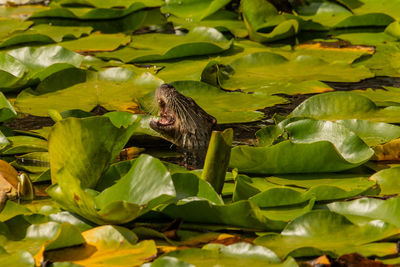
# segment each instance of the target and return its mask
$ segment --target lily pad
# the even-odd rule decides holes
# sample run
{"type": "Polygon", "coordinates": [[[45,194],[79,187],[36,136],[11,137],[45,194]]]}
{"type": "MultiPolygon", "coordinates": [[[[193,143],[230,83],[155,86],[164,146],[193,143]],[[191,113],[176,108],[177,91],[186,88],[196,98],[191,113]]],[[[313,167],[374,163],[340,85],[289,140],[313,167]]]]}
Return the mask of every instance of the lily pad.
{"type": "Polygon", "coordinates": [[[175,27],[182,28],[190,30],[196,27],[202,26],[207,27],[215,28],[222,32],[230,31],[235,37],[243,38],[247,36],[248,32],[243,21],[238,20],[236,12],[232,12],[225,10],[220,10],[204,19],[200,21],[183,18],[172,16],[168,17],[168,21],[172,22],[175,27]]]}
{"type": "Polygon", "coordinates": [[[232,149],[230,165],[233,168],[238,168],[240,172],[269,174],[290,173],[325,172],[340,171],[356,167],[366,162],[373,154],[373,150],[368,147],[359,137],[345,127],[338,124],[326,121],[300,120],[288,124],[285,128],[289,132],[290,139],[271,146],[263,147],[237,146],[232,149]],[[303,157],[297,157],[300,153],[303,157]]]}
{"type": "Polygon", "coordinates": [[[400,195],[400,188],[399,184],[400,176],[400,167],[392,167],[394,168],[385,169],[377,172],[373,175],[370,178],[370,180],[374,181],[379,185],[380,191],[380,195],[400,195]]]}
{"type": "Polygon", "coordinates": [[[400,105],[400,88],[396,87],[384,87],[384,89],[377,89],[357,90],[353,91],[353,92],[363,96],[367,97],[373,101],[379,106],[381,106],[400,105]]]}
{"type": "Polygon", "coordinates": [[[264,179],[260,178],[251,178],[241,175],[237,177],[234,195],[234,200],[247,199],[262,208],[268,208],[292,205],[297,205],[314,199],[317,201],[326,201],[338,199],[342,199],[354,197],[363,193],[373,187],[375,183],[367,179],[367,176],[363,177],[358,177],[354,175],[332,174],[320,174],[318,175],[294,175],[275,177],[268,177],[264,179]]]}
{"type": "Polygon", "coordinates": [[[392,106],[384,108],[380,108],[368,98],[351,92],[333,92],[318,95],[311,97],[299,105],[289,116],[292,117],[310,117],[316,119],[334,120],[353,119],[362,119],[371,121],[395,123],[400,121],[400,107],[392,106]]]}
{"type": "Polygon", "coordinates": [[[179,250],[168,253],[160,259],[172,257],[186,262],[192,264],[191,266],[215,266],[222,266],[226,267],[231,266],[277,266],[297,266],[297,265],[293,258],[288,258],[283,264],[275,253],[269,249],[261,246],[256,246],[246,243],[238,243],[226,246],[219,244],[211,244],[199,249],[194,248],[185,250],[179,250]]]}
{"type": "Polygon", "coordinates": [[[349,129],[355,133],[369,146],[374,146],[386,143],[392,140],[400,137],[400,127],[395,125],[390,124],[381,122],[374,122],[363,120],[351,119],[353,120],[340,120],[336,122],[344,126],[349,129]]]}
{"type": "Polygon", "coordinates": [[[168,0],[163,7],[162,5],[161,11],[164,13],[170,13],[178,17],[185,18],[192,20],[197,21],[201,20],[214,13],[223,7],[232,0],[184,0],[180,1],[176,0],[168,0]]]}
{"type": "Polygon", "coordinates": [[[27,136],[10,136],[12,137],[8,137],[8,139],[10,143],[10,145],[0,152],[4,155],[21,154],[33,152],[42,152],[47,151],[47,141],[43,140],[43,139],[27,136]]]}
{"type": "Polygon", "coordinates": [[[328,28],[332,27],[346,18],[352,16],[351,11],[340,5],[333,2],[325,1],[313,1],[304,5],[300,5],[294,8],[301,18],[305,20],[311,20],[320,24],[328,28]]]}
{"type": "MultiPolygon", "coordinates": [[[[0,122],[3,122],[11,119],[16,117],[17,115],[17,114],[14,108],[7,99],[1,91],[0,93],[0,122]]],[[[2,144],[3,142],[0,141],[2,144]]],[[[0,139],[1,141],[1,137],[0,139]]]]}
{"type": "Polygon", "coordinates": [[[146,8],[146,5],[141,2],[136,2],[131,4],[128,8],[118,9],[98,8],[76,7],[67,8],[57,7],[37,12],[29,18],[56,18],[75,19],[88,20],[95,19],[93,20],[106,19],[113,19],[123,17],[139,10],[146,8]]]}
{"type": "Polygon", "coordinates": [[[110,2],[111,1],[97,0],[87,0],[83,1],[79,0],[62,0],[57,2],[63,6],[72,6],[76,5],[77,6],[81,5],[86,6],[90,6],[98,8],[114,8],[112,7],[118,8],[123,7],[127,8],[134,3],[142,3],[146,5],[148,7],[155,7],[160,6],[164,3],[163,2],[162,0],[144,0],[146,1],[140,0],[118,0],[110,2]]]}
{"type": "Polygon", "coordinates": [[[360,216],[369,218],[374,219],[381,220],[394,225],[398,227],[400,226],[400,221],[398,215],[400,211],[400,198],[398,197],[385,200],[370,198],[363,198],[346,202],[336,202],[328,204],[328,208],[333,212],[335,212],[347,216],[351,219],[351,216],[360,216]]]}
{"type": "Polygon", "coordinates": [[[77,84],[65,89],[45,94],[38,94],[31,90],[26,90],[20,93],[15,101],[15,105],[18,111],[44,117],[48,114],[48,110],[53,109],[60,112],[68,110],[77,109],[88,111],[92,110],[95,106],[100,105],[109,110],[114,110],[127,111],[139,114],[140,110],[137,101],[138,98],[152,91],[163,82],[149,73],[145,73],[125,82],[118,82],[103,80],[95,80],[77,84]],[[79,101],[75,101],[79,95],[79,101]]]}
{"type": "Polygon", "coordinates": [[[312,247],[325,251],[329,251],[337,255],[341,255],[353,252],[357,252],[359,246],[384,239],[396,235],[399,231],[397,228],[390,224],[377,220],[371,221],[362,225],[358,225],[351,222],[342,215],[326,210],[316,210],[303,215],[290,222],[280,234],[268,234],[260,237],[255,240],[255,244],[265,246],[273,250],[280,257],[285,257],[290,253],[301,248],[308,248],[312,247]]]}
{"type": "Polygon", "coordinates": [[[191,223],[195,223],[225,225],[236,227],[265,230],[281,230],[286,224],[286,222],[270,220],[262,215],[258,207],[249,201],[239,201],[228,205],[213,204],[207,200],[187,198],[189,199],[180,200],[177,204],[171,204],[162,210],[163,213],[173,218],[182,218],[184,222],[191,223]]]}
{"type": "Polygon", "coordinates": [[[72,50],[76,52],[87,52],[112,51],[117,49],[118,47],[126,45],[131,41],[131,37],[121,33],[115,34],[108,34],[94,33],[89,36],[81,38],[76,40],[66,41],[58,44],[67,49],[72,50]]]}
{"type": "Polygon", "coordinates": [[[384,0],[377,2],[373,0],[362,0],[358,1],[346,0],[339,0],[339,2],[343,4],[350,9],[353,13],[357,14],[378,13],[383,13],[391,16],[395,19],[400,19],[400,2],[397,0],[384,0]]]}
{"type": "Polygon", "coordinates": [[[213,28],[201,27],[196,27],[187,34],[182,36],[170,34],[162,34],[156,33],[143,35],[133,36],[130,46],[113,52],[98,53],[96,56],[107,59],[114,58],[118,59],[124,62],[145,62],[179,58],[191,56],[196,56],[214,54],[220,53],[230,48],[232,43],[225,38],[223,34],[213,28]]]}
{"type": "MultiPolygon", "coordinates": [[[[18,31],[22,31],[25,30],[30,27],[33,23],[32,21],[24,21],[16,19],[1,19],[0,22],[0,40],[3,40],[14,32],[18,31]]],[[[8,16],[0,16],[4,18],[8,16]]]]}
{"type": "Polygon", "coordinates": [[[93,29],[92,27],[79,27],[57,26],[50,26],[45,24],[41,24],[34,27],[26,31],[22,32],[17,32],[3,39],[1,43],[0,42],[0,47],[5,47],[17,45],[21,45],[25,43],[42,43],[46,44],[50,43],[61,42],[65,38],[79,38],[84,34],[88,35],[93,29]]]}
{"type": "Polygon", "coordinates": [[[275,7],[267,1],[259,0],[246,0],[241,2],[241,6],[243,14],[243,20],[249,32],[249,39],[259,42],[271,42],[287,38],[297,34],[299,27],[298,21],[293,19],[286,20],[284,16],[279,14],[275,7]]]}
{"type": "Polygon", "coordinates": [[[44,250],[50,250],[62,248],[71,246],[75,246],[83,244],[84,240],[79,230],[74,226],[68,223],[64,223],[60,224],[55,222],[47,222],[49,223],[35,225],[31,225],[27,230],[26,239],[34,239],[47,240],[44,246],[44,250]]]}
{"type": "MultiPolygon", "coordinates": [[[[344,62],[336,61],[329,63],[321,59],[314,56],[304,55],[299,55],[294,59],[290,60],[285,57],[275,53],[267,52],[261,52],[244,56],[233,61],[228,68],[222,69],[219,74],[219,81],[221,86],[226,89],[234,90],[238,88],[247,91],[251,91],[269,93],[285,93],[289,94],[304,93],[311,93],[313,88],[309,89],[304,88],[296,89],[297,83],[305,82],[309,83],[314,80],[353,82],[375,76],[368,69],[362,66],[356,68],[344,62]],[[282,89],[277,86],[284,85],[282,89]]],[[[320,90],[318,92],[328,91],[331,89],[320,90]]]]}
{"type": "Polygon", "coordinates": [[[154,241],[150,240],[146,240],[136,244],[137,238],[135,234],[127,228],[107,225],[95,228],[82,233],[85,240],[84,246],[65,248],[61,250],[49,251],[42,255],[43,260],[48,260],[54,262],[70,261],[81,266],[95,266],[107,264],[112,265],[118,263],[122,265],[140,265],[143,263],[156,256],[157,252],[154,241]]]}

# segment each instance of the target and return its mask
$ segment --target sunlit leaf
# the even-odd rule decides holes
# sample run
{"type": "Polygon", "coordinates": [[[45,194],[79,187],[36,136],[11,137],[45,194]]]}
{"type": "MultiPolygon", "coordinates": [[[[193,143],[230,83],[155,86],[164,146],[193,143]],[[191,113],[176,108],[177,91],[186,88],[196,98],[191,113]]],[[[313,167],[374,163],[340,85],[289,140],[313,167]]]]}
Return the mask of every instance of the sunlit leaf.
{"type": "Polygon", "coordinates": [[[162,212],[173,218],[182,218],[184,222],[193,223],[212,224],[232,226],[237,227],[267,230],[281,230],[286,224],[282,221],[278,221],[270,220],[261,214],[259,208],[249,201],[241,201],[226,205],[217,205],[205,200],[188,198],[180,201],[176,204],[172,204],[163,209],[162,212]]]}
{"type": "Polygon", "coordinates": [[[285,128],[288,132],[290,139],[268,147],[235,146],[232,150],[230,166],[234,168],[238,168],[240,172],[269,174],[288,173],[330,172],[349,169],[360,165],[365,162],[373,155],[373,151],[356,135],[351,131],[345,127],[335,123],[327,121],[315,121],[306,119],[293,122],[288,124],[285,128]],[[297,156],[301,153],[302,157],[297,156]]]}
{"type": "Polygon", "coordinates": [[[135,100],[158,87],[163,82],[149,73],[145,73],[126,82],[118,82],[103,80],[96,80],[77,84],[65,89],[45,94],[38,94],[30,90],[23,91],[17,98],[15,104],[18,111],[44,117],[48,114],[48,110],[53,109],[61,112],[66,110],[77,109],[88,111],[92,110],[95,106],[100,105],[109,110],[129,111],[133,113],[140,112],[139,106],[135,100]],[[79,101],[75,101],[78,97],[79,101]]]}
{"type": "Polygon", "coordinates": [[[232,43],[225,38],[223,34],[213,28],[201,27],[196,27],[186,35],[160,34],[156,33],[150,34],[133,36],[130,46],[113,52],[97,53],[98,57],[107,59],[114,58],[118,59],[124,62],[141,62],[156,61],[193,56],[206,55],[220,53],[230,48],[232,43]]]}
{"type": "Polygon", "coordinates": [[[300,83],[307,83],[308,86],[313,80],[338,81],[351,81],[355,82],[366,78],[375,76],[369,70],[362,66],[355,68],[348,64],[338,61],[329,63],[317,57],[308,55],[299,55],[295,58],[290,60],[285,57],[275,53],[265,52],[247,55],[232,62],[229,67],[221,70],[219,74],[220,83],[223,88],[232,90],[239,88],[246,91],[252,91],[272,94],[273,93],[283,93],[290,94],[319,92],[330,91],[331,89],[325,85],[320,85],[319,88],[303,88],[305,87],[295,88],[300,83]]]}
{"type": "Polygon", "coordinates": [[[141,9],[146,8],[146,5],[141,2],[134,2],[129,7],[121,9],[93,8],[81,7],[77,7],[65,8],[57,7],[37,12],[30,17],[33,18],[45,18],[52,17],[56,18],[77,19],[87,20],[94,19],[108,19],[119,18],[130,14],[141,9]]]}
{"type": "Polygon", "coordinates": [[[299,16],[305,20],[311,20],[325,26],[329,28],[334,26],[341,21],[348,17],[353,15],[350,11],[344,7],[333,2],[323,1],[313,1],[308,4],[302,5],[295,7],[295,9],[299,16]]]}
{"type": "Polygon", "coordinates": [[[38,152],[47,151],[47,141],[43,140],[43,139],[27,136],[10,136],[12,137],[8,137],[8,139],[10,143],[8,147],[1,151],[1,153],[5,155],[16,154],[20,154],[34,152],[38,152]]]}
{"type": "Polygon", "coordinates": [[[235,182],[236,184],[233,198],[235,201],[248,198],[250,201],[263,208],[267,208],[300,204],[313,199],[317,201],[326,201],[338,199],[343,199],[353,197],[366,191],[376,184],[366,178],[369,176],[360,177],[355,175],[337,174],[338,175],[330,174],[310,174],[308,175],[295,175],[261,178],[250,178],[242,175],[238,176],[235,182]]]}
{"type": "Polygon", "coordinates": [[[242,10],[244,22],[249,32],[250,39],[259,42],[270,42],[290,37],[298,33],[299,26],[297,20],[290,19],[288,20],[283,16],[278,14],[278,12],[272,4],[267,1],[259,0],[254,1],[252,0],[241,1],[242,10]]]}
{"type": "Polygon", "coordinates": [[[339,213],[345,216],[361,216],[384,221],[392,224],[398,227],[400,226],[400,221],[398,215],[400,211],[400,198],[397,197],[386,200],[370,198],[362,198],[346,202],[334,202],[327,205],[331,211],[339,213]]]}
{"type": "Polygon", "coordinates": [[[400,138],[400,127],[395,125],[379,122],[374,122],[362,120],[353,119],[351,120],[340,120],[336,122],[344,126],[352,131],[358,135],[366,144],[370,146],[374,146],[388,142],[396,138],[400,138]]]}
{"type": "Polygon", "coordinates": [[[356,14],[377,13],[383,13],[391,16],[395,19],[400,19],[400,5],[398,0],[384,0],[377,2],[373,0],[363,0],[355,2],[351,0],[339,0],[339,2],[343,4],[356,14]]]}
{"type": "Polygon", "coordinates": [[[332,93],[327,93],[313,96],[302,103],[289,115],[292,117],[310,117],[316,119],[334,120],[353,119],[361,119],[382,122],[400,122],[400,116],[399,114],[400,108],[396,106],[392,106],[384,108],[380,108],[368,98],[355,93],[345,92],[334,92],[332,93]]]}
{"type": "Polygon", "coordinates": [[[243,266],[298,266],[292,257],[282,263],[275,253],[271,250],[260,246],[256,246],[246,243],[237,243],[232,245],[226,246],[218,244],[213,244],[207,245],[201,249],[195,249],[179,250],[165,254],[165,257],[174,257],[191,264],[195,266],[236,266],[234,265],[243,266]]]}
{"type": "Polygon", "coordinates": [[[226,10],[221,10],[216,13],[200,21],[183,18],[172,16],[168,17],[168,21],[171,21],[174,25],[176,27],[182,28],[190,30],[196,27],[201,26],[215,28],[221,32],[228,31],[237,37],[243,38],[247,36],[248,32],[243,21],[237,19],[237,14],[233,12],[230,12],[226,10]]]}
{"type": "MultiPolygon", "coordinates": [[[[16,31],[21,31],[25,30],[33,24],[33,22],[31,21],[25,21],[14,19],[1,19],[0,22],[0,39],[2,40],[16,31]]],[[[0,17],[5,18],[8,16],[0,16],[0,17]]]]}
{"type": "Polygon", "coordinates": [[[223,7],[232,0],[184,0],[180,1],[176,0],[167,0],[164,6],[162,6],[161,11],[164,13],[170,13],[176,16],[193,20],[197,21],[201,20],[214,13],[223,7]]]}
{"type": "Polygon", "coordinates": [[[148,240],[135,244],[137,240],[136,234],[126,228],[115,226],[101,226],[87,231],[82,234],[86,242],[82,247],[76,247],[66,248],[62,250],[45,252],[45,259],[53,262],[64,261],[69,261],[82,266],[95,266],[114,265],[125,266],[129,265],[138,266],[156,256],[157,252],[154,241],[148,240]]]}
{"type": "Polygon", "coordinates": [[[373,175],[370,178],[370,180],[374,181],[379,185],[380,191],[380,195],[400,195],[400,188],[399,184],[400,176],[400,167],[392,167],[394,168],[385,169],[377,172],[373,175]]]}
{"type": "Polygon", "coordinates": [[[340,255],[358,251],[358,246],[384,239],[397,234],[400,230],[392,225],[378,220],[374,220],[362,225],[358,225],[351,222],[343,216],[327,210],[316,210],[303,215],[290,222],[280,234],[267,234],[256,239],[255,244],[265,246],[273,250],[279,257],[285,257],[291,252],[298,249],[312,247],[324,251],[330,251],[336,255],[340,255]]]}
{"type": "Polygon", "coordinates": [[[71,246],[82,245],[85,241],[80,232],[76,227],[68,223],[64,223],[60,224],[55,222],[49,222],[44,224],[34,224],[30,226],[27,230],[26,238],[34,240],[41,240],[46,241],[44,245],[44,250],[49,250],[62,248],[71,246]]]}
{"type": "Polygon", "coordinates": [[[111,51],[115,50],[119,47],[125,45],[129,43],[131,39],[130,37],[123,34],[106,34],[94,33],[87,37],[84,37],[76,40],[66,41],[58,44],[67,49],[72,50],[76,52],[84,52],[111,51]]]}

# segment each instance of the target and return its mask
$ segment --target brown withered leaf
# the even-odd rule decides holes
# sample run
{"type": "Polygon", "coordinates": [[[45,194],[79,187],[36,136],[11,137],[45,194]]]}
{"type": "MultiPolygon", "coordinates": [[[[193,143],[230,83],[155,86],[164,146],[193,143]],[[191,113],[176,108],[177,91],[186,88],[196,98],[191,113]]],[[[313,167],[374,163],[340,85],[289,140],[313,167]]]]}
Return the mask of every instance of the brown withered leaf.
{"type": "Polygon", "coordinates": [[[379,145],[373,148],[375,152],[375,153],[371,159],[373,160],[380,161],[400,161],[400,138],[391,141],[385,144],[381,145],[379,145]]]}

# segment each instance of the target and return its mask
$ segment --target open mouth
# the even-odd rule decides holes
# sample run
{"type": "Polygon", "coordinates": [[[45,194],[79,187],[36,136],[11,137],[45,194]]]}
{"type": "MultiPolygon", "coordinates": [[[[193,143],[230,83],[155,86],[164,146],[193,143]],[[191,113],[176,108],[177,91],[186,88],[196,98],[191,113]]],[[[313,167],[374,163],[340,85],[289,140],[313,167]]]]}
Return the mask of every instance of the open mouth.
{"type": "Polygon", "coordinates": [[[159,127],[167,126],[172,125],[175,123],[175,118],[173,116],[165,115],[161,115],[161,116],[156,122],[159,127]]]}

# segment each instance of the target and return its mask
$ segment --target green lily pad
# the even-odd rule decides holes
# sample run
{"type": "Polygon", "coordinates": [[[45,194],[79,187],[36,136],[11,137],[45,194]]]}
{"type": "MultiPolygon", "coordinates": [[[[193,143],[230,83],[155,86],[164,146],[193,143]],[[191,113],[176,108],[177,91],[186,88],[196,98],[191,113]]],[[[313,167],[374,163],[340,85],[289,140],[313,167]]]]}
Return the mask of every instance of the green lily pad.
{"type": "Polygon", "coordinates": [[[353,91],[353,92],[363,96],[367,97],[373,101],[379,106],[381,106],[400,105],[400,99],[399,101],[400,93],[400,88],[396,87],[384,87],[384,89],[377,89],[357,90],[353,91]]]}
{"type": "Polygon", "coordinates": [[[228,205],[213,204],[207,200],[187,198],[189,199],[180,200],[177,204],[171,204],[162,210],[163,213],[173,218],[182,218],[184,222],[192,223],[213,224],[255,229],[266,230],[282,230],[286,223],[282,221],[278,221],[270,220],[262,215],[258,207],[249,201],[239,201],[228,205]]]}
{"type": "Polygon", "coordinates": [[[8,54],[19,60],[21,62],[25,64],[30,70],[35,71],[45,68],[57,63],[67,63],[76,67],[79,67],[83,59],[84,58],[80,55],[70,51],[59,46],[51,46],[47,47],[41,47],[37,48],[27,47],[16,49],[9,51],[8,54]]]}
{"type": "Polygon", "coordinates": [[[355,133],[369,146],[374,146],[386,143],[392,140],[400,137],[400,127],[395,125],[390,124],[381,122],[375,122],[353,119],[351,120],[340,120],[336,122],[344,126],[349,129],[355,133]]]}
{"type": "Polygon", "coordinates": [[[185,18],[192,20],[197,21],[201,20],[211,15],[216,12],[230,2],[230,0],[184,0],[180,1],[176,0],[170,0],[166,1],[165,5],[160,8],[163,13],[170,13],[178,17],[185,18]]]}
{"type": "Polygon", "coordinates": [[[243,21],[237,19],[237,13],[224,10],[220,10],[204,19],[200,21],[179,17],[173,16],[168,17],[168,21],[172,22],[175,27],[182,28],[190,30],[196,27],[202,26],[205,27],[215,28],[222,32],[230,31],[235,37],[243,38],[247,36],[248,32],[243,21]]]}
{"type": "Polygon", "coordinates": [[[287,20],[283,15],[280,15],[273,5],[267,1],[259,0],[254,1],[252,0],[241,1],[241,6],[243,14],[243,20],[249,32],[249,39],[259,42],[270,42],[288,38],[297,34],[299,27],[297,20],[291,19],[287,20]]]}
{"type": "Polygon", "coordinates": [[[164,3],[163,2],[162,0],[145,0],[147,1],[139,0],[118,0],[110,2],[111,1],[101,0],[83,0],[85,1],[79,0],[60,0],[62,1],[58,1],[58,4],[65,6],[77,5],[90,6],[98,8],[104,8],[123,7],[127,8],[131,5],[135,3],[142,3],[146,5],[148,7],[155,7],[160,6],[164,3]]]}
{"type": "Polygon", "coordinates": [[[118,47],[126,45],[131,41],[131,37],[121,33],[113,34],[108,34],[94,33],[89,36],[81,38],[76,40],[66,41],[58,44],[67,49],[72,50],[76,52],[84,52],[111,51],[116,50],[118,47]]]}
{"type": "Polygon", "coordinates": [[[36,224],[31,225],[27,230],[26,239],[33,239],[46,240],[45,249],[46,250],[58,249],[66,247],[80,245],[84,243],[85,241],[80,232],[76,227],[68,223],[64,223],[60,224],[55,222],[47,222],[49,223],[34,225],[36,224]]]}
{"type": "Polygon", "coordinates": [[[19,61],[13,57],[1,51],[0,56],[0,80],[1,84],[0,87],[3,92],[8,90],[6,89],[20,86],[25,83],[22,79],[27,71],[27,69],[24,64],[19,61]]]}
{"type": "Polygon", "coordinates": [[[0,152],[4,155],[21,154],[33,152],[42,152],[47,151],[47,145],[48,147],[47,141],[44,140],[40,138],[38,138],[27,136],[10,136],[12,137],[8,137],[8,139],[10,143],[10,145],[0,152]]]}
{"type": "Polygon", "coordinates": [[[6,55],[0,53],[0,79],[6,79],[2,91],[6,92],[10,91],[14,91],[20,88],[26,87],[28,85],[36,85],[41,81],[56,73],[67,69],[79,67],[83,58],[81,55],[74,53],[59,46],[50,46],[48,47],[38,47],[40,48],[25,47],[9,51],[6,55]]]}
{"type": "Polygon", "coordinates": [[[196,27],[187,34],[182,36],[170,34],[161,34],[157,33],[151,34],[133,36],[130,46],[113,52],[96,53],[96,56],[102,58],[108,59],[113,58],[118,59],[124,62],[145,62],[179,58],[191,56],[197,56],[221,53],[231,47],[232,41],[228,41],[223,35],[223,34],[213,28],[201,27],[196,27]]]}
{"type": "Polygon", "coordinates": [[[235,190],[233,198],[235,201],[243,199],[248,199],[257,205],[262,208],[268,208],[292,205],[297,205],[314,199],[317,201],[325,201],[349,198],[354,197],[363,193],[372,188],[376,184],[366,178],[369,176],[360,177],[355,175],[331,174],[325,174],[313,175],[309,175],[296,175],[261,178],[251,178],[241,175],[238,176],[235,183],[235,190]]]}
{"type": "Polygon", "coordinates": [[[82,235],[85,239],[86,243],[82,246],[71,247],[52,251],[47,251],[43,256],[44,260],[48,260],[52,262],[60,262],[71,261],[80,266],[113,265],[117,262],[123,266],[130,265],[139,266],[144,263],[155,257],[157,253],[157,249],[153,240],[147,240],[137,243],[137,237],[133,232],[126,228],[118,226],[107,225],[91,229],[82,233],[82,235]],[[72,254],[74,257],[70,258],[72,254]]]}
{"type": "Polygon", "coordinates": [[[377,2],[373,0],[362,0],[358,1],[346,0],[339,0],[339,2],[343,4],[351,10],[355,14],[379,13],[383,13],[393,17],[395,19],[400,19],[400,2],[397,0],[384,0],[377,2]]]}
{"type": "Polygon", "coordinates": [[[375,49],[376,51],[372,57],[362,59],[355,63],[356,66],[360,65],[364,66],[368,68],[373,72],[374,72],[376,76],[383,76],[400,77],[400,64],[398,63],[400,58],[400,47],[398,42],[387,42],[384,44],[377,44],[375,49]]]}
{"type": "Polygon", "coordinates": [[[34,13],[30,18],[58,18],[73,19],[88,20],[95,19],[93,20],[106,19],[113,19],[123,17],[139,10],[146,8],[146,5],[141,2],[136,2],[131,4],[128,8],[119,9],[113,8],[114,9],[102,8],[73,7],[67,8],[57,7],[34,13]]]}
{"type": "Polygon", "coordinates": [[[373,175],[370,178],[370,180],[374,181],[379,185],[380,191],[380,195],[400,195],[400,188],[399,184],[400,174],[400,167],[392,167],[394,168],[385,169],[377,172],[373,175]]]}
{"type": "MultiPolygon", "coordinates": [[[[14,32],[19,31],[21,31],[25,30],[30,27],[33,23],[32,21],[24,21],[16,19],[10,19],[1,19],[0,22],[0,40],[3,40],[14,32]]],[[[7,16],[1,16],[2,18],[6,18],[7,16]]]]}
{"type": "Polygon", "coordinates": [[[310,247],[340,255],[357,252],[359,246],[384,239],[396,235],[399,231],[397,228],[390,224],[378,220],[371,221],[362,225],[358,225],[351,222],[342,215],[326,210],[316,210],[303,215],[290,222],[280,234],[268,234],[257,238],[254,242],[255,244],[265,246],[273,250],[280,257],[285,257],[290,253],[301,248],[310,248],[310,247]]]}
{"type": "Polygon", "coordinates": [[[160,69],[156,75],[163,80],[168,83],[179,81],[187,81],[191,80],[196,81],[201,81],[207,78],[208,73],[208,69],[213,67],[217,62],[208,58],[201,59],[194,59],[182,59],[177,61],[171,62],[157,62],[156,64],[160,69]]]}
{"type": "Polygon", "coordinates": [[[361,119],[372,121],[395,123],[400,121],[399,111],[400,113],[400,107],[392,106],[384,108],[380,108],[368,98],[351,92],[333,92],[318,95],[311,97],[299,105],[289,116],[292,117],[310,117],[316,119],[334,120],[355,119],[361,119]]]}
{"type": "Polygon", "coordinates": [[[17,115],[17,114],[14,108],[7,99],[1,91],[0,93],[0,122],[3,122],[11,119],[16,117],[17,115]]]}
{"type": "Polygon", "coordinates": [[[227,246],[219,244],[210,244],[205,246],[201,249],[195,248],[184,250],[179,250],[165,254],[165,256],[161,257],[160,261],[165,258],[176,258],[187,263],[194,264],[188,266],[215,266],[222,266],[226,267],[231,266],[285,266],[290,267],[298,266],[293,258],[289,258],[283,263],[274,252],[267,248],[259,246],[255,246],[247,243],[237,243],[227,246]]]}
{"type": "Polygon", "coordinates": [[[1,253],[0,258],[2,262],[2,263],[8,266],[13,266],[30,267],[35,266],[35,261],[31,253],[30,253],[26,251],[18,251],[18,252],[11,255],[7,254],[8,253],[2,254],[1,253]]]}
{"type": "Polygon", "coordinates": [[[16,216],[21,215],[27,215],[32,214],[32,211],[29,209],[15,202],[11,201],[7,201],[4,206],[0,213],[0,221],[3,222],[4,222],[16,216]]]}
{"type": "Polygon", "coordinates": [[[131,111],[137,114],[140,110],[136,99],[152,91],[163,82],[149,73],[144,73],[125,82],[118,82],[103,80],[95,80],[77,84],[63,90],[42,94],[38,94],[31,90],[25,90],[19,94],[15,102],[16,109],[20,112],[28,113],[33,115],[42,116],[46,116],[51,108],[60,112],[75,109],[79,109],[85,111],[91,111],[95,106],[100,105],[109,110],[131,111]],[[78,95],[80,101],[76,101],[78,95]]]}
{"type": "Polygon", "coordinates": [[[17,32],[3,39],[1,43],[0,42],[0,47],[5,47],[24,44],[25,43],[43,43],[45,44],[57,42],[61,42],[65,38],[71,38],[71,37],[75,39],[80,37],[84,34],[87,35],[94,29],[91,27],[79,27],[57,26],[53,26],[42,24],[34,27],[26,31],[22,32],[17,32]]]}
{"type": "Polygon", "coordinates": [[[285,128],[289,132],[290,139],[271,146],[265,147],[236,146],[232,149],[230,165],[233,168],[238,168],[240,172],[269,174],[290,173],[325,172],[340,171],[356,167],[366,162],[374,153],[360,138],[347,128],[338,124],[326,121],[315,121],[306,119],[293,122],[288,124],[285,128]],[[300,153],[303,157],[297,157],[300,153]]]}
{"type": "Polygon", "coordinates": [[[325,1],[313,1],[307,4],[295,7],[295,9],[298,14],[298,16],[305,20],[311,20],[320,24],[328,28],[334,27],[338,23],[352,15],[351,11],[350,11],[344,7],[333,2],[325,1]]]}
{"type": "Polygon", "coordinates": [[[159,204],[167,202],[175,197],[175,192],[169,172],[158,160],[144,154],[136,160],[130,171],[113,186],[100,193],[89,188],[94,188],[103,173],[125,144],[137,125],[137,120],[126,128],[116,128],[106,117],[88,117],[90,118],[78,119],[72,118],[59,121],[53,128],[49,138],[49,148],[52,176],[53,186],[48,189],[49,195],[67,210],[74,212],[87,219],[99,224],[110,223],[121,223],[130,221],[148,211],[159,204]],[[154,188],[158,188],[157,193],[153,190],[143,190],[135,191],[142,186],[147,187],[150,183],[154,188]],[[73,159],[79,155],[88,159],[78,162],[73,159]],[[67,161],[63,153],[67,153],[72,161],[67,161]],[[162,174],[164,182],[160,184],[160,178],[157,174],[162,174]],[[92,162],[91,168],[87,168],[87,162],[92,162]],[[133,192],[134,194],[122,193],[126,190],[133,192]],[[151,174],[150,178],[144,173],[151,174]],[[75,140],[72,146],[71,139],[75,140]]]}
{"type": "Polygon", "coordinates": [[[396,197],[397,198],[393,198],[385,200],[370,198],[363,198],[354,200],[347,202],[335,202],[328,204],[328,208],[332,211],[343,215],[350,218],[351,220],[351,216],[360,216],[374,219],[381,220],[394,225],[398,227],[400,226],[400,221],[398,215],[400,211],[400,198],[396,197]]]}
{"type": "Polygon", "coordinates": [[[296,83],[305,82],[309,82],[315,80],[356,82],[374,76],[368,69],[362,66],[356,68],[344,62],[336,61],[329,63],[321,59],[314,56],[304,55],[298,55],[295,59],[289,60],[285,57],[275,53],[267,52],[260,52],[258,53],[250,54],[235,60],[229,65],[229,68],[223,69],[219,74],[220,85],[224,88],[233,90],[239,88],[246,91],[250,91],[270,93],[285,93],[289,94],[304,93],[311,93],[310,89],[300,88],[300,90],[296,88],[296,83]],[[288,88],[276,88],[277,85],[292,83],[294,84],[288,88]]]}
{"type": "Polygon", "coordinates": [[[98,208],[102,209],[113,202],[120,201],[124,201],[141,205],[146,205],[145,209],[151,209],[161,203],[167,202],[170,199],[174,198],[176,194],[171,176],[167,169],[159,160],[147,155],[141,155],[135,162],[128,173],[121,178],[116,184],[106,189],[96,196],[95,200],[98,208]]]}

